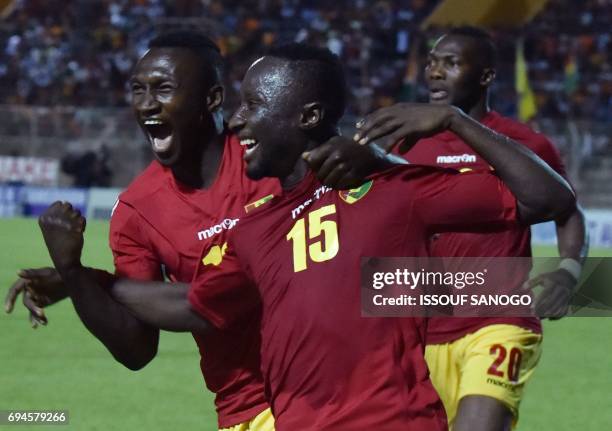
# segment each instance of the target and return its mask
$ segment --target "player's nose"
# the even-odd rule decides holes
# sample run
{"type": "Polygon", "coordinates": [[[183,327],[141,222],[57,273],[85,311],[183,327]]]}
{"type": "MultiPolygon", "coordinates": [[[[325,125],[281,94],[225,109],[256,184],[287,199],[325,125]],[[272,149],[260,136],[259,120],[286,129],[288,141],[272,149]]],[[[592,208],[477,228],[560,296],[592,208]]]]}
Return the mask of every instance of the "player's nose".
{"type": "Polygon", "coordinates": [[[426,76],[427,76],[428,80],[439,80],[444,79],[444,73],[442,69],[439,64],[435,63],[428,67],[428,68],[426,76]]]}
{"type": "Polygon", "coordinates": [[[152,93],[151,91],[147,90],[143,95],[136,100],[135,106],[137,110],[141,116],[146,117],[158,113],[161,109],[161,104],[152,93]]]}
{"type": "Polygon", "coordinates": [[[245,120],[240,107],[238,110],[234,112],[234,113],[230,119],[228,125],[231,131],[236,132],[240,131],[244,126],[245,124],[245,120]]]}

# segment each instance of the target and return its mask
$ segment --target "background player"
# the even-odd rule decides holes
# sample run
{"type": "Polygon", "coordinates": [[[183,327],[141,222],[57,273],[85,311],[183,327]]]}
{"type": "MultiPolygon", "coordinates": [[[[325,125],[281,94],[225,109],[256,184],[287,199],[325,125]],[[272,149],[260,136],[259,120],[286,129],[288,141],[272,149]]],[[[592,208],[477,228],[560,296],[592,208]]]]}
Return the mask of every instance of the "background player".
{"type": "MultiPolygon", "coordinates": [[[[427,356],[434,384],[440,393],[454,430],[503,430],[509,428],[513,418],[518,418],[518,409],[524,386],[534,370],[541,353],[541,325],[537,318],[434,318],[429,323],[427,356]],[[509,353],[519,348],[519,358],[511,361],[509,353]],[[520,368],[513,370],[512,362],[520,368]]],[[[489,89],[495,77],[495,48],[489,36],[480,29],[467,27],[454,29],[439,39],[430,52],[425,74],[432,104],[457,106],[473,118],[498,133],[530,148],[560,174],[565,175],[564,168],[557,150],[545,136],[534,132],[527,126],[492,111],[489,106],[489,89]]],[[[587,250],[584,216],[578,208],[570,214],[556,220],[559,253],[563,260],[557,271],[540,275],[530,282],[532,286],[541,282],[545,289],[537,306],[539,314],[560,317],[565,314],[587,250]]],[[[436,235],[432,241],[432,254],[436,256],[481,256],[485,257],[531,256],[530,229],[524,225],[498,233],[449,233],[436,235]]],[[[468,170],[490,170],[489,163],[473,150],[465,138],[446,131],[430,138],[421,140],[405,156],[410,162],[468,170]]],[[[366,118],[356,138],[364,143],[391,133],[391,141],[404,135],[403,127],[411,128],[410,106],[399,104],[374,113],[366,118]]],[[[509,291],[519,289],[528,274],[522,276],[509,267],[505,279],[509,291]]]]}
{"type": "MultiPolygon", "coordinates": [[[[440,411],[428,381],[422,355],[423,329],[416,319],[362,319],[359,312],[358,273],[339,269],[354,266],[360,255],[425,255],[429,230],[433,226],[510,220],[517,210],[525,221],[566,211],[573,203],[573,197],[562,181],[531,155],[510,142],[497,142],[492,132],[466,117],[457,109],[414,104],[410,115],[415,119],[413,133],[432,133],[445,126],[475,139],[475,147],[499,168],[499,174],[517,191],[518,205],[494,176],[488,174],[461,175],[415,166],[376,177],[362,188],[362,202],[345,202],[338,193],[328,190],[310,175],[300,156],[305,150],[316,156],[319,144],[335,134],[335,125],[343,110],[343,78],[336,60],[329,53],[297,45],[281,48],[253,64],[242,85],[242,105],[231,121],[247,148],[248,175],[254,178],[273,176],[283,178],[284,197],[270,201],[260,212],[241,221],[233,240],[242,261],[236,262],[231,244],[220,265],[199,272],[190,296],[193,306],[216,326],[225,327],[243,318],[246,310],[256,307],[259,294],[263,302],[262,351],[265,371],[279,429],[360,429],[373,426],[377,429],[440,429],[440,411]],[[367,226],[401,227],[397,240],[390,240],[377,229],[363,229],[367,226]],[[304,218],[309,220],[310,251],[302,250],[300,232],[305,235],[304,218]],[[477,186],[484,195],[466,199],[460,192],[477,186]],[[248,287],[246,276],[257,282],[259,293],[248,287]],[[523,187],[523,180],[539,184],[543,189],[523,187]],[[459,199],[469,201],[458,212],[453,205],[459,199]],[[389,200],[404,193],[406,199],[389,200]],[[339,245],[353,238],[349,247],[339,245]]],[[[205,331],[210,327],[196,316],[186,299],[164,285],[121,280],[114,284],[112,291],[140,317],[167,329],[205,331]],[[146,305],[137,300],[140,288],[152,292],[146,305]]],[[[78,264],[82,237],[79,218],[67,204],[54,204],[40,222],[54,263],[70,285],[79,286],[98,282],[78,264]]]]}
{"type": "MultiPolygon", "coordinates": [[[[130,84],[134,114],[150,144],[156,159],[120,196],[111,220],[110,241],[117,275],[142,280],[163,280],[165,276],[173,281],[189,282],[202,259],[207,266],[215,266],[223,255],[226,234],[248,210],[262,203],[278,190],[276,181],[253,182],[244,175],[243,150],[235,137],[224,128],[222,113],[223,91],[220,81],[222,59],[215,44],[206,37],[197,33],[180,31],[166,34],[152,40],[148,51],[136,65],[130,84]]],[[[156,355],[160,330],[138,320],[103,289],[65,289],[53,270],[25,270],[24,278],[16,283],[7,296],[7,303],[11,307],[19,293],[27,287],[44,290],[35,301],[41,306],[61,300],[69,294],[80,317],[88,328],[124,366],[134,370],[144,367],[156,355]]],[[[208,387],[215,395],[220,428],[245,426],[259,430],[273,429],[272,419],[265,400],[257,360],[250,362],[252,333],[240,331],[235,333],[210,332],[194,336],[202,355],[201,367],[208,387]]],[[[382,168],[370,151],[362,152],[357,145],[329,147],[322,160],[329,160],[319,174],[329,184],[341,184],[354,180],[356,174],[364,175],[364,166],[382,168]],[[361,153],[361,161],[349,157],[361,153]]],[[[149,299],[149,293],[145,291],[137,299],[145,305],[149,299]]],[[[42,320],[45,316],[31,303],[30,308],[42,320]]],[[[32,300],[26,293],[27,302],[32,300]]]]}

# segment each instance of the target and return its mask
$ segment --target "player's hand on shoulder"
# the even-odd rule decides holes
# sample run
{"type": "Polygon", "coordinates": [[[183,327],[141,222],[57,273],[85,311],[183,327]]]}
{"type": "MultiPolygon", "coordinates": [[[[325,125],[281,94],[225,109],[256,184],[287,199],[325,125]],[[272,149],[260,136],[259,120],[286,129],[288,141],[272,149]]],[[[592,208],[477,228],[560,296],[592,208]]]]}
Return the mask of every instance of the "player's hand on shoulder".
{"type": "Polygon", "coordinates": [[[557,269],[557,270],[541,274],[533,278],[527,282],[527,287],[532,290],[538,286],[542,287],[541,291],[536,295],[535,302],[535,311],[538,316],[546,317],[552,320],[557,320],[565,316],[569,310],[569,306],[577,281],[569,272],[564,269],[557,269]]]}
{"type": "Polygon", "coordinates": [[[367,177],[373,173],[388,168],[400,162],[394,161],[379,147],[375,145],[360,146],[351,139],[336,135],[323,144],[309,152],[303,154],[303,158],[307,161],[311,169],[316,173],[317,177],[323,184],[336,189],[346,189],[356,187],[362,184],[367,177]]]}
{"type": "Polygon", "coordinates": [[[83,235],[86,224],[85,218],[81,214],[79,210],[72,207],[71,203],[58,201],[52,204],[39,218],[39,225],[48,250],[55,267],[61,273],[75,267],[80,267],[80,258],[83,245],[83,235]]]}
{"type": "Polygon", "coordinates": [[[453,116],[461,112],[458,109],[449,105],[439,105],[424,103],[398,103],[390,106],[381,108],[366,116],[356,123],[357,132],[352,138],[362,146],[376,140],[386,151],[390,151],[399,144],[399,151],[403,153],[407,151],[420,139],[431,136],[448,129],[453,116]]]}

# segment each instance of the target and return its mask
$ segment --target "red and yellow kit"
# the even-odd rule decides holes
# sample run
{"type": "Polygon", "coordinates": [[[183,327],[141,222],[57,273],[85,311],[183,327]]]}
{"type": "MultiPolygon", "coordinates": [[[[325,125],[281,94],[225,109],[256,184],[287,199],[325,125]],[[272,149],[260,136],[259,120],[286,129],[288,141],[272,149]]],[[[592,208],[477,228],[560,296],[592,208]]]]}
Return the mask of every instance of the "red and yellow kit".
{"type": "Polygon", "coordinates": [[[220,328],[232,327],[250,311],[261,316],[262,371],[278,430],[322,431],[327,430],[446,430],[446,417],[438,396],[431,384],[424,358],[426,318],[367,318],[361,316],[360,291],[360,256],[427,256],[430,232],[441,226],[504,222],[513,223],[516,218],[516,200],[495,176],[487,173],[461,175],[451,170],[410,165],[397,168],[375,176],[361,187],[350,192],[334,191],[321,185],[311,173],[294,189],[275,199],[244,219],[231,233],[227,251],[220,266],[197,273],[188,296],[192,305],[202,316],[220,328]]]}
{"type": "MultiPolygon", "coordinates": [[[[485,395],[498,399],[508,406],[516,417],[524,386],[534,370],[541,354],[541,327],[539,319],[526,317],[488,317],[484,318],[432,318],[429,323],[427,337],[427,360],[432,372],[432,379],[444,402],[450,423],[454,418],[460,398],[467,395],[485,395]]],[[[517,224],[505,230],[443,233],[434,235],[431,242],[431,256],[446,257],[483,257],[477,261],[478,267],[484,267],[495,258],[512,256],[531,257],[530,230],[528,226],[517,224]]],[[[474,171],[487,171],[492,169],[485,160],[453,133],[445,132],[420,141],[404,157],[413,163],[452,168],[465,172],[474,171]]],[[[560,174],[565,177],[565,170],[557,149],[544,135],[534,132],[527,126],[490,111],[481,122],[491,129],[528,147],[560,174]]],[[[529,275],[525,267],[518,269],[508,265],[504,274],[498,274],[503,281],[503,286],[497,286],[496,293],[516,293],[527,279],[529,275]]],[[[470,269],[466,262],[456,261],[457,267],[466,270],[470,269]]]]}
{"type": "MultiPolygon", "coordinates": [[[[531,256],[530,233],[529,226],[517,224],[511,228],[500,232],[452,232],[435,235],[431,243],[431,256],[448,257],[486,257],[531,256]]],[[[480,171],[491,169],[488,163],[469,146],[453,133],[445,132],[418,142],[404,157],[412,163],[458,169],[463,172],[471,170],[480,171]]],[[[499,133],[509,137],[528,147],[551,166],[556,171],[565,177],[565,170],[558,151],[550,141],[543,135],[535,132],[525,125],[491,111],[480,121],[486,126],[499,133]]],[[[507,318],[437,318],[430,321],[428,328],[428,344],[436,344],[452,341],[485,326],[495,323],[513,324],[541,333],[541,325],[537,318],[507,318]]],[[[507,280],[515,280],[513,285],[508,286],[508,290],[515,291],[517,287],[522,285],[529,274],[518,275],[508,274],[507,280]]]]}
{"type": "MultiPolygon", "coordinates": [[[[171,171],[155,161],[120,195],[111,219],[110,240],[117,275],[144,280],[163,280],[164,274],[172,281],[190,282],[197,267],[208,268],[220,263],[228,233],[235,228],[248,209],[255,207],[279,192],[278,181],[269,180],[257,182],[249,180],[244,174],[243,151],[235,135],[228,135],[215,182],[207,189],[195,190],[177,182],[171,171]]],[[[241,330],[214,331],[206,335],[193,335],[202,355],[201,368],[208,388],[216,394],[215,400],[220,428],[228,427],[253,418],[267,408],[259,366],[258,347],[254,343],[257,327],[251,324],[252,331],[241,330]]]]}

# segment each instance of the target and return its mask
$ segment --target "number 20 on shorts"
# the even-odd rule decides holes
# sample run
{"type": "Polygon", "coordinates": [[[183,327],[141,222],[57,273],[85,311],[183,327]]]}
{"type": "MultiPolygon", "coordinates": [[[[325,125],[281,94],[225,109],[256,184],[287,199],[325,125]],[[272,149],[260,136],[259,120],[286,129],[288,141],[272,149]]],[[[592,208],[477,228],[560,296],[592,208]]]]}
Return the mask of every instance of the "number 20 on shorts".
{"type": "MultiPolygon", "coordinates": [[[[493,344],[490,349],[490,354],[497,357],[496,358],[488,370],[488,374],[499,377],[504,377],[504,371],[501,367],[508,355],[507,350],[505,347],[499,344],[493,344]]],[[[518,382],[522,356],[520,349],[514,347],[510,350],[507,371],[507,378],[512,382],[518,382]]]]}
{"type": "Polygon", "coordinates": [[[287,241],[292,241],[293,245],[293,262],[294,272],[299,272],[307,269],[309,259],[313,262],[318,263],[333,259],[337,254],[339,250],[339,244],[337,224],[334,220],[324,219],[336,213],[336,206],[332,204],[320,208],[309,213],[307,218],[303,217],[297,220],[286,237],[287,241]]]}

